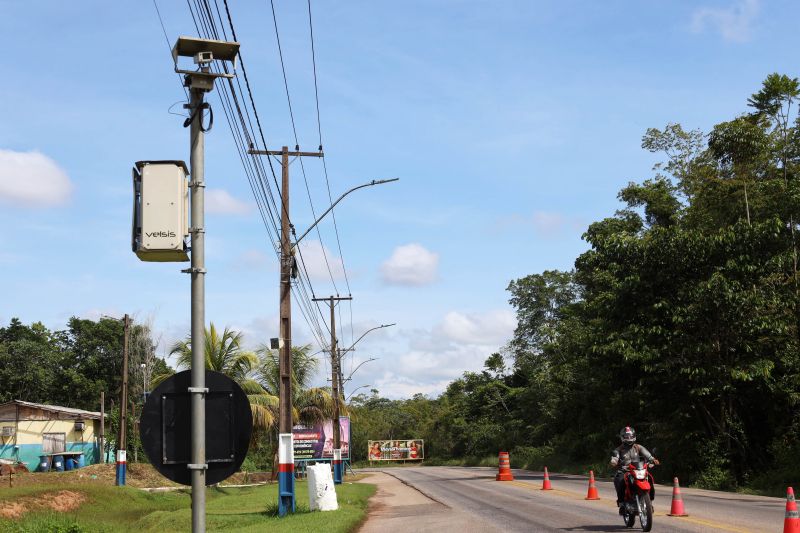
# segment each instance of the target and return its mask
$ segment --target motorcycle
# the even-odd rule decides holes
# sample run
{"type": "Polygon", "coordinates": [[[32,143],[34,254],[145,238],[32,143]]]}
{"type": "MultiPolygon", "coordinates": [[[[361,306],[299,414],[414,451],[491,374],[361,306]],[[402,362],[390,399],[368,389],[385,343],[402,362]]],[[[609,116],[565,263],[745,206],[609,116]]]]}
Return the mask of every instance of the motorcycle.
{"type": "Polygon", "coordinates": [[[625,498],[621,511],[626,527],[632,528],[638,515],[642,530],[646,532],[651,531],[653,524],[653,509],[652,500],[655,496],[653,475],[648,470],[657,463],[641,461],[641,460],[628,465],[628,471],[624,474],[625,498]]]}

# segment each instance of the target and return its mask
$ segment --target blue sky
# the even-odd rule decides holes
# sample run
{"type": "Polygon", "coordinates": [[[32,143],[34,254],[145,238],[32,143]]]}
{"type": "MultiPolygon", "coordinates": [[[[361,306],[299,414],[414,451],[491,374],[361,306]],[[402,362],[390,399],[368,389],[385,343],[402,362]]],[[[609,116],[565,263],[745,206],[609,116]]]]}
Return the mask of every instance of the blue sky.
{"type": "MultiPolygon", "coordinates": [[[[580,238],[588,223],[612,214],[619,206],[615,193],[629,181],[646,179],[659,158],[639,148],[644,129],[674,122],[705,130],[746,110],[746,99],[771,71],[793,75],[798,5],[790,1],[718,0],[660,2],[585,1],[563,2],[458,0],[393,2],[316,0],[312,2],[323,137],[333,196],[370,179],[400,177],[400,182],[356,192],[336,209],[342,252],[340,256],[330,219],[321,225],[322,242],[332,263],[339,293],[348,293],[340,270],[344,261],[354,301],[342,307],[343,345],[376,324],[396,322],[395,327],[371,333],[344,362],[345,371],[368,357],[380,358],[362,367],[347,388],[367,384],[392,397],[436,393],[464,371],[479,369],[487,356],[507,342],[516,322],[505,289],[510,280],[548,269],[569,269],[586,244],[580,238]]],[[[0,219],[0,324],[15,316],[60,330],[70,316],[132,315],[152,321],[165,346],[189,332],[189,281],[179,264],[142,263],[130,252],[130,168],[137,159],[188,159],[188,135],[173,105],[184,99],[152,1],[27,2],[0,0],[0,32],[6,41],[0,88],[0,219]]],[[[250,347],[277,335],[278,265],[214,93],[209,98],[218,120],[206,139],[207,223],[207,319],[243,331],[250,347]]],[[[294,144],[268,1],[229,1],[265,135],[271,148],[294,144]]],[[[318,144],[306,2],[274,0],[300,145],[312,151],[318,144]]],[[[186,2],[158,0],[169,39],[196,34],[186,2]]],[[[304,250],[317,297],[335,293],[323,261],[318,236],[311,234],[304,250]]],[[[299,230],[313,222],[300,168],[292,166],[292,219],[299,230]]],[[[319,161],[305,161],[310,192],[318,213],[327,206],[327,192],[319,161]]],[[[296,309],[294,341],[313,342],[311,331],[296,309]]]]}

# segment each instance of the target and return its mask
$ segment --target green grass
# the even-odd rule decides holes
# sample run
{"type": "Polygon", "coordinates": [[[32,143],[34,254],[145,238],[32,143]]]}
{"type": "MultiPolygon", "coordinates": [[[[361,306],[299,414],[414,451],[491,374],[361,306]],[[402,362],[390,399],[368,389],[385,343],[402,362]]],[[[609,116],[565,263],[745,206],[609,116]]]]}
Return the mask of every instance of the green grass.
{"type": "MultiPolygon", "coordinates": [[[[0,491],[0,504],[26,497],[35,498],[43,494],[66,490],[82,493],[88,499],[77,510],[66,512],[58,512],[48,509],[38,509],[27,513],[18,519],[0,519],[0,532],[26,533],[43,531],[65,533],[134,531],[138,532],[191,531],[190,496],[188,492],[150,493],[128,487],[60,486],[27,487],[0,491]]],[[[354,530],[365,518],[368,500],[375,490],[374,484],[346,483],[336,487],[339,511],[321,513],[308,511],[308,494],[305,482],[297,482],[297,513],[283,518],[277,518],[277,485],[243,488],[207,488],[207,527],[209,531],[247,532],[252,531],[307,531],[346,532],[354,530]]]]}

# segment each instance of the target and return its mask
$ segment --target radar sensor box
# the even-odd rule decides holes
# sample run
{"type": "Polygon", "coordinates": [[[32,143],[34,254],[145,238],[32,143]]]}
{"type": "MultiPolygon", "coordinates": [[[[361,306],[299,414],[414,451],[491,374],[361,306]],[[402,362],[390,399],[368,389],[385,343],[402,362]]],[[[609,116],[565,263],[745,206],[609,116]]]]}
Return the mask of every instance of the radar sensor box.
{"type": "Polygon", "coordinates": [[[187,244],[188,232],[189,197],[188,186],[188,169],[183,161],[141,161],[136,163],[133,172],[133,189],[134,195],[132,233],[132,249],[141,260],[160,262],[184,262],[189,260],[187,244]]]}

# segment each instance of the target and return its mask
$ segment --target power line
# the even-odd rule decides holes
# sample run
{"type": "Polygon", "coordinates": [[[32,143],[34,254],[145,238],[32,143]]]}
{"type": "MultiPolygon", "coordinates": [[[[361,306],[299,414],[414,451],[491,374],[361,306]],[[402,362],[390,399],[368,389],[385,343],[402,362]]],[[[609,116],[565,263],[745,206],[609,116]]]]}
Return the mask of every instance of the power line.
{"type": "MultiPolygon", "coordinates": [[[[236,87],[229,78],[227,87],[223,84],[220,99],[249,182],[264,222],[268,230],[270,225],[277,235],[278,231],[276,219],[278,210],[272,189],[265,175],[265,168],[260,157],[255,156],[248,158],[243,155],[255,144],[250,131],[253,127],[248,107],[240,105],[236,87]],[[238,116],[238,123],[233,116],[238,116]]],[[[301,311],[315,339],[321,346],[325,345],[323,332],[312,306],[308,291],[314,292],[304,263],[302,265],[300,283],[294,285],[301,311]]],[[[189,0],[186,1],[198,34],[219,39],[212,11],[207,0],[195,0],[196,13],[189,0]]],[[[239,57],[253,113],[262,143],[266,149],[266,144],[241,53],[239,57]]],[[[225,0],[226,13],[233,38],[237,40],[229,8],[225,0]]],[[[215,0],[215,7],[223,34],[227,38],[217,0],[215,0]]],[[[268,159],[270,168],[276,187],[280,193],[272,162],[268,159]]],[[[274,249],[278,249],[272,231],[268,231],[274,249]]],[[[242,92],[241,84],[237,78],[238,90],[242,92]]]]}
{"type": "MultiPolygon", "coordinates": [[[[319,140],[319,148],[322,152],[323,143],[321,125],[318,84],[316,62],[316,52],[313,29],[313,24],[311,8],[311,0],[307,0],[309,28],[311,45],[313,71],[315,95],[316,110],[319,140]]],[[[336,220],[335,211],[331,212],[335,232],[339,256],[342,262],[342,267],[349,295],[352,293],[341,247],[338,225],[336,220]]],[[[323,157],[322,162],[329,200],[332,204],[332,197],[326,161],[323,157]]],[[[349,301],[350,306],[352,315],[352,301],[349,301]]],[[[351,328],[352,326],[352,316],[351,317],[351,328]]]]}
{"type": "MultiPolygon", "coordinates": [[[[299,151],[299,142],[293,110],[288,83],[288,78],[286,72],[279,32],[276,13],[274,4],[274,0],[270,0],[272,14],[276,39],[287,101],[289,112],[296,148],[299,151]]],[[[329,274],[332,285],[338,294],[338,291],[324,246],[319,228],[315,228],[319,240],[324,261],[329,274]]],[[[302,173],[313,218],[316,220],[316,213],[311,195],[304,164],[301,157],[300,164],[302,173]]]]}

